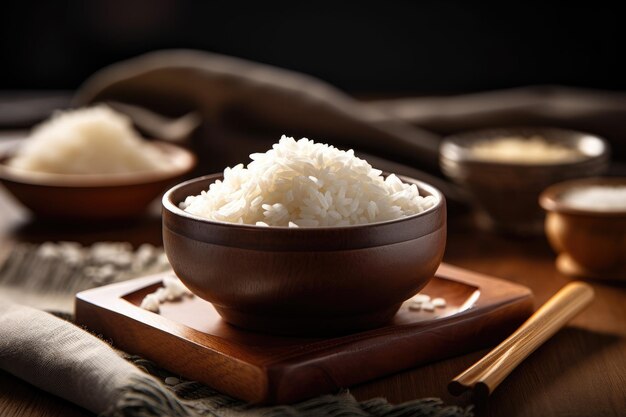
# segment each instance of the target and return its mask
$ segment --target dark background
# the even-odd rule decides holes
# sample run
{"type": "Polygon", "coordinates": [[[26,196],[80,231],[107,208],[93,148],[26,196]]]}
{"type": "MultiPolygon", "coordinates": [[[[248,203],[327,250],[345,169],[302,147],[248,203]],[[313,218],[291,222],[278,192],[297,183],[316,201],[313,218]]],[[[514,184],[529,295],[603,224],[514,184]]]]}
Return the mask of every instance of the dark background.
{"type": "Polygon", "coordinates": [[[193,2],[169,0],[94,0],[77,2],[40,2],[24,1],[3,7],[0,18],[0,89],[74,89],[88,76],[105,65],[154,49],[186,47],[218,52],[284,67],[314,75],[348,91],[360,93],[444,93],[483,90],[534,84],[560,84],[617,90],[626,89],[626,69],[622,39],[624,34],[623,15],[616,10],[596,2],[585,2],[580,5],[504,2],[495,4],[445,1],[345,2],[299,4],[294,2],[277,5],[270,2],[193,2]]]}

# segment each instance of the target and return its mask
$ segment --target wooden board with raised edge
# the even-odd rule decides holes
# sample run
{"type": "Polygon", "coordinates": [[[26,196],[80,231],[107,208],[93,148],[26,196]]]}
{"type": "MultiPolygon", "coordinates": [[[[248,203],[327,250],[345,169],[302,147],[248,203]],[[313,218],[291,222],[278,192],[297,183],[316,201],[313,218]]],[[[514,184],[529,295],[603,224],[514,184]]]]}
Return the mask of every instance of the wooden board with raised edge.
{"type": "Polygon", "coordinates": [[[434,297],[445,297],[448,306],[433,312],[409,310],[405,303],[390,324],[374,330],[331,338],[300,338],[265,335],[241,330],[223,322],[211,304],[197,297],[164,303],[159,314],[140,309],[139,304],[145,295],[161,286],[163,275],[150,276],[81,292],[76,297],[76,321],[89,329],[111,339],[116,347],[152,360],[172,372],[193,380],[201,381],[223,392],[253,403],[291,403],[440,359],[484,347],[502,340],[532,313],[533,304],[531,290],[520,285],[442,264],[435,277],[421,292],[434,297]]]}

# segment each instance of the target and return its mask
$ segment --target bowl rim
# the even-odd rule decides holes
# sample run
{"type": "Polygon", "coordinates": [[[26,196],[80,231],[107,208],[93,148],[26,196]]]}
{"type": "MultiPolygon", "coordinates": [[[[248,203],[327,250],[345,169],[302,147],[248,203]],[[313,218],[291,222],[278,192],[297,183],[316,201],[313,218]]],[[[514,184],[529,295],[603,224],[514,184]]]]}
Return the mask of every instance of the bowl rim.
{"type": "Polygon", "coordinates": [[[67,174],[32,171],[11,167],[6,163],[23,143],[24,139],[16,139],[2,143],[0,150],[0,181],[8,181],[21,184],[48,187],[75,188],[87,188],[95,187],[100,188],[148,184],[172,179],[183,175],[191,171],[197,163],[197,158],[192,152],[180,146],[160,140],[153,140],[146,142],[172,158],[172,163],[166,170],[147,170],[124,173],[92,174],[67,174]]]}
{"type": "MultiPolygon", "coordinates": [[[[426,191],[431,195],[436,196],[437,202],[431,207],[419,213],[397,219],[380,222],[343,226],[302,227],[272,226],[260,226],[249,224],[242,224],[212,220],[207,218],[186,212],[171,201],[171,196],[178,190],[194,183],[209,180],[212,182],[224,176],[222,172],[208,175],[200,176],[177,184],[166,191],[162,198],[162,207],[170,213],[180,217],[210,225],[234,227],[240,230],[259,231],[259,230],[281,232],[290,231],[288,232],[302,233],[308,231],[322,232],[327,231],[355,230],[379,226],[390,225],[413,220],[419,217],[426,216],[436,211],[446,204],[445,197],[441,191],[435,187],[425,182],[409,177],[395,174],[401,181],[417,185],[418,189],[422,189],[426,191]]],[[[383,172],[383,175],[389,175],[392,173],[383,172]]]]}
{"type": "MultiPolygon", "coordinates": [[[[442,140],[439,153],[442,160],[461,161],[467,163],[481,164],[494,167],[537,168],[548,168],[569,167],[609,158],[611,150],[607,140],[598,135],[582,131],[548,126],[521,126],[508,126],[469,130],[446,136],[442,140]],[[492,139],[496,136],[526,136],[530,134],[542,135],[557,134],[581,139],[588,138],[595,141],[601,145],[600,151],[594,154],[581,152],[582,157],[568,160],[544,163],[527,163],[512,161],[499,161],[478,157],[472,153],[467,144],[492,139]]],[[[559,140],[546,138],[548,142],[560,142],[559,140]]]]}
{"type": "Polygon", "coordinates": [[[607,218],[626,217],[626,209],[622,210],[603,211],[580,208],[573,207],[562,201],[561,195],[574,188],[597,185],[622,185],[626,186],[626,177],[590,177],[565,181],[552,185],[544,190],[539,197],[539,204],[546,212],[591,217],[607,218]]]}

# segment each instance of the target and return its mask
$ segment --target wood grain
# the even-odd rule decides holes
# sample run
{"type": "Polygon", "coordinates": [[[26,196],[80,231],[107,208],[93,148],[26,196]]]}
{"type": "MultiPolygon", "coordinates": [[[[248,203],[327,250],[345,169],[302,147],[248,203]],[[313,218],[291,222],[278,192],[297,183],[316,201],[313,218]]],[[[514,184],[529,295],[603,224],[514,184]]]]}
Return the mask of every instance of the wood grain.
{"type": "Polygon", "coordinates": [[[89,329],[110,339],[123,350],[149,358],[173,372],[205,383],[221,391],[254,403],[289,403],[345,388],[351,385],[466,351],[502,337],[529,316],[532,308],[532,296],[527,288],[442,264],[436,275],[423,290],[432,297],[446,297],[447,306],[434,312],[411,311],[405,303],[390,324],[369,331],[326,338],[306,338],[275,336],[250,332],[226,325],[212,304],[196,297],[164,304],[159,315],[139,308],[143,296],[159,287],[164,274],[141,278],[81,292],[76,297],[76,321],[89,329]]]}
{"type": "Polygon", "coordinates": [[[68,417],[79,417],[91,414],[87,411],[75,405],[60,399],[52,394],[44,392],[35,387],[0,370],[0,415],[3,417],[17,417],[30,416],[53,417],[59,416],[68,417]]]}
{"type": "MultiPolygon", "coordinates": [[[[626,284],[613,282],[592,281],[595,299],[587,309],[530,356],[506,378],[485,404],[476,410],[477,416],[546,417],[575,416],[624,416],[626,398],[626,284]]],[[[544,238],[518,240],[476,231],[467,215],[452,212],[449,218],[448,241],[444,260],[449,263],[526,285],[534,291],[536,305],[541,305],[571,279],[555,269],[555,256],[544,238]]],[[[136,222],[105,228],[94,225],[90,227],[58,227],[52,224],[32,223],[25,212],[0,188],[0,248],[16,240],[34,242],[49,240],[74,240],[87,244],[101,240],[127,240],[135,244],[145,242],[159,245],[161,231],[158,213],[136,222]]],[[[446,383],[483,356],[489,351],[485,349],[412,369],[353,387],[350,392],[360,401],[375,397],[384,397],[395,403],[426,397],[439,397],[450,403],[467,404],[467,398],[455,398],[447,392],[446,383]]],[[[5,373],[0,373],[0,416],[39,416],[60,417],[90,414],[61,399],[56,398],[5,373]]]]}
{"type": "Polygon", "coordinates": [[[448,387],[451,393],[458,395],[467,390],[474,390],[474,394],[484,398],[493,392],[502,381],[526,358],[576,315],[582,311],[593,298],[593,291],[589,285],[581,282],[574,282],[567,285],[551,298],[532,315],[525,323],[506,339],[479,361],[452,380],[448,387]]]}
{"type": "MultiPolygon", "coordinates": [[[[515,417],[548,416],[623,416],[626,402],[626,377],[623,371],[626,367],[626,286],[614,283],[590,281],[595,293],[595,299],[589,307],[515,369],[477,412],[478,416],[511,416],[515,417]]],[[[555,257],[544,238],[518,240],[476,231],[467,217],[452,217],[450,223],[450,231],[445,261],[477,271],[485,272],[527,285],[534,290],[536,305],[541,305],[562,287],[570,282],[570,278],[557,272],[554,263],[555,257]]],[[[420,368],[354,388],[350,391],[360,400],[381,394],[394,403],[430,396],[439,397],[450,403],[468,404],[468,397],[455,398],[447,392],[446,383],[484,356],[487,349],[420,368]]]]}

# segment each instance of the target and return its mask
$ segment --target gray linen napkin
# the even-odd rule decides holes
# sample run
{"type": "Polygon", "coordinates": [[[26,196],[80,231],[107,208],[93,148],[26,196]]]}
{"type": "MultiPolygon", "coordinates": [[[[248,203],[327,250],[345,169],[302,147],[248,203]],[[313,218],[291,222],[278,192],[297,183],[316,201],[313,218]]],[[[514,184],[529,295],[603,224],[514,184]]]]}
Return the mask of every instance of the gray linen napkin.
{"type": "MultiPolygon", "coordinates": [[[[129,388],[145,390],[146,395],[167,399],[169,403],[176,404],[160,386],[158,382],[123,359],[102,341],[77,327],[51,315],[32,308],[10,303],[5,303],[0,306],[0,368],[5,370],[36,386],[68,400],[98,414],[117,408],[129,388]]],[[[171,409],[176,412],[176,406],[171,409]]],[[[180,413],[171,415],[186,415],[180,413]]]]}
{"type": "Polygon", "coordinates": [[[194,382],[177,383],[174,390],[169,390],[159,381],[120,357],[108,344],[74,325],[44,312],[21,305],[7,303],[0,306],[0,368],[5,370],[38,387],[70,401],[100,415],[113,417],[130,416],[144,417],[153,416],[187,417],[204,416],[241,417],[256,416],[329,416],[333,415],[360,416],[471,416],[471,411],[453,406],[446,406],[438,399],[422,399],[394,406],[381,399],[375,399],[359,403],[349,393],[322,396],[290,406],[254,407],[224,395],[194,382]]]}

